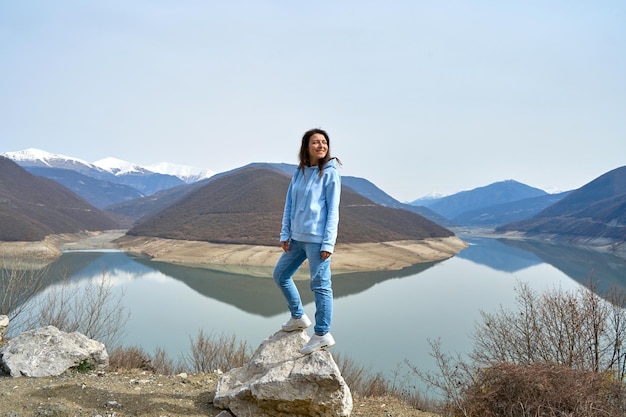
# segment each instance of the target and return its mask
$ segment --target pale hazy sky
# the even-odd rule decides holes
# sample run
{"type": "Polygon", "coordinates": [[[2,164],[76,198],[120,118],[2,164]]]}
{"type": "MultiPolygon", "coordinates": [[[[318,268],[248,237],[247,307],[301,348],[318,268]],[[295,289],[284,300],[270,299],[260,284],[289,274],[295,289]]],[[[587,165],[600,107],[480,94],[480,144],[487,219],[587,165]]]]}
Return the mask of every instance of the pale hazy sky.
{"type": "Polygon", "coordinates": [[[433,192],[454,193],[510,178],[547,191],[575,189],[610,170],[626,164],[626,2],[622,0],[434,1],[355,0],[313,1],[103,0],[99,1],[23,0],[0,2],[0,152],[36,148],[93,162],[109,156],[146,165],[165,161],[223,172],[252,162],[295,162],[302,132],[320,126],[330,133],[332,153],[343,161],[342,175],[363,176],[400,201],[409,201],[433,192]]]}

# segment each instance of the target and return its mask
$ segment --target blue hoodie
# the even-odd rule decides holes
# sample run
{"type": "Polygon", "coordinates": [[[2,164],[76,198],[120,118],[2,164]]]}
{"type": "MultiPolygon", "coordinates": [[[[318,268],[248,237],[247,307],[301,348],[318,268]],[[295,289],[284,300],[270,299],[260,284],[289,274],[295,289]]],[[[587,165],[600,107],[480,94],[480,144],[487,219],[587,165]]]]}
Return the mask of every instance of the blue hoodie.
{"type": "Polygon", "coordinates": [[[292,178],[287,192],[280,235],[280,242],[292,239],[303,242],[321,243],[321,251],[333,252],[337,236],[339,217],[339,206],[341,190],[341,181],[335,158],[326,163],[321,178],[317,166],[305,167],[303,172],[298,168],[292,178]]]}

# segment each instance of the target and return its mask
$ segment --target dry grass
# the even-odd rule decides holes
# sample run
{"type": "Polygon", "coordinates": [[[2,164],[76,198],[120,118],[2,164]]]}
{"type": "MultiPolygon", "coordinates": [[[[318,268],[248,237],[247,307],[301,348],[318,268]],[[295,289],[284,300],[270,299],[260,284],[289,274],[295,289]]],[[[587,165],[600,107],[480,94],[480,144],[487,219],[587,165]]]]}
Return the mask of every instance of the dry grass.
{"type": "MultiPolygon", "coordinates": [[[[137,347],[117,348],[110,353],[109,371],[122,373],[137,370],[163,375],[175,375],[184,372],[189,372],[195,375],[220,373],[243,365],[251,358],[251,348],[244,342],[239,341],[233,336],[211,334],[206,335],[200,330],[195,338],[190,339],[190,354],[185,355],[175,361],[167,357],[166,353],[159,349],[152,355],[137,347]]],[[[425,416],[434,414],[421,414],[421,410],[437,410],[438,405],[413,390],[407,388],[408,384],[400,385],[389,381],[380,373],[371,373],[368,369],[357,364],[350,358],[335,354],[335,360],[354,397],[359,399],[358,412],[356,403],[354,415],[371,415],[372,410],[381,411],[385,409],[405,410],[400,414],[391,415],[406,415],[425,416]],[[408,410],[412,410],[410,414],[406,414],[408,410]]]]}

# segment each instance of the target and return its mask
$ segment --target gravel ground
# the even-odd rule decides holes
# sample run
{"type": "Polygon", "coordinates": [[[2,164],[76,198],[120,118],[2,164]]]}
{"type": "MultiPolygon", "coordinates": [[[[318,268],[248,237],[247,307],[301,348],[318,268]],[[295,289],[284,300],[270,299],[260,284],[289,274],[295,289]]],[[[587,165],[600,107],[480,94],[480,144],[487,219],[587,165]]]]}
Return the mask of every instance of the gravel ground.
{"type": "MultiPolygon", "coordinates": [[[[80,374],[73,372],[56,377],[36,378],[0,376],[0,417],[20,417],[43,416],[66,417],[114,417],[137,416],[167,417],[180,416],[217,416],[222,410],[213,407],[212,401],[219,376],[215,374],[164,376],[142,371],[80,374]]],[[[434,417],[437,415],[420,411],[406,405],[393,398],[355,398],[352,416],[411,417],[434,417]]]]}

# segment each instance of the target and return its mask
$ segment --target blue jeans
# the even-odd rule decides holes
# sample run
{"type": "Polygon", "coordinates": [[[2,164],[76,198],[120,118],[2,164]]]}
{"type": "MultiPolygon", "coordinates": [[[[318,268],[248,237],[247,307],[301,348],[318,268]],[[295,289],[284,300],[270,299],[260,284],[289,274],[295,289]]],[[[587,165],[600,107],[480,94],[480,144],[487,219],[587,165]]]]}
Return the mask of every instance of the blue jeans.
{"type": "Polygon", "coordinates": [[[321,257],[321,244],[296,241],[292,239],[289,243],[290,252],[283,252],[275,267],[273,275],[275,281],[285,296],[292,317],[297,318],[301,317],[304,313],[300,295],[293,281],[293,276],[305,260],[308,259],[310,272],[310,287],[314,294],[315,305],[316,307],[314,332],[322,336],[330,331],[333,306],[333,298],[330,263],[331,257],[323,261],[321,257]]]}

